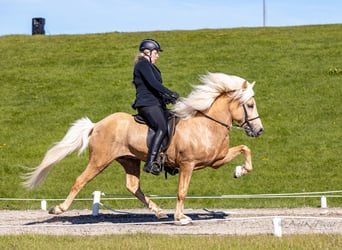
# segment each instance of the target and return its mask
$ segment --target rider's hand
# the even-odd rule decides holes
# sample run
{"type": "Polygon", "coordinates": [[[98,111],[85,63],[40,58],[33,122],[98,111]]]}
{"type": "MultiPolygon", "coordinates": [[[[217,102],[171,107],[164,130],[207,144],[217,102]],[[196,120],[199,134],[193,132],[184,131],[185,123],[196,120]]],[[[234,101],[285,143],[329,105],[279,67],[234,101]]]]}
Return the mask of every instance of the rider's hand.
{"type": "Polygon", "coordinates": [[[178,93],[174,92],[170,93],[172,94],[163,95],[164,103],[167,104],[175,104],[177,100],[179,97],[178,93]]]}
{"type": "Polygon", "coordinates": [[[179,97],[178,93],[174,92],[173,92],[170,97],[172,97],[170,99],[170,103],[175,104],[179,97]]]}

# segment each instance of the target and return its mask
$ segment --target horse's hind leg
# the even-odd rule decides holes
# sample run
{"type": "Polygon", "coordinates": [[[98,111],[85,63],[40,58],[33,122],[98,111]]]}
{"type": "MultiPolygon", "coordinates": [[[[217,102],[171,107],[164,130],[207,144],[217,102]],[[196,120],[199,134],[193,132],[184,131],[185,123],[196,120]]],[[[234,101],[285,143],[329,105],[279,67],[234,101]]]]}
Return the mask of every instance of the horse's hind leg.
{"type": "Polygon", "coordinates": [[[60,214],[66,211],[70,206],[72,202],[83,187],[88,183],[107,167],[110,163],[108,163],[100,165],[96,165],[94,160],[90,160],[86,168],[82,174],[76,178],[75,182],[74,183],[68,196],[64,202],[60,204],[55,206],[49,210],[50,215],[51,214],[60,214]]]}
{"type": "Polygon", "coordinates": [[[126,174],[126,186],[127,190],[133,194],[135,196],[147,207],[153,212],[154,212],[157,218],[167,218],[168,216],[162,212],[162,209],[158,206],[151,200],[147,197],[145,195],[140,188],[140,160],[136,159],[128,158],[121,158],[117,161],[124,167],[126,174]]]}

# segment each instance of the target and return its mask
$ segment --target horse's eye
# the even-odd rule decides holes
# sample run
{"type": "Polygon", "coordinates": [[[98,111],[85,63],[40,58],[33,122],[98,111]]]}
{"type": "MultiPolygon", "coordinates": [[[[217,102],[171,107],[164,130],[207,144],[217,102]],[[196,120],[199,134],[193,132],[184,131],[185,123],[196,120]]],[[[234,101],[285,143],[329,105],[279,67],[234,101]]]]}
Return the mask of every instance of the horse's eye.
{"type": "Polygon", "coordinates": [[[254,104],[248,104],[247,107],[251,109],[255,108],[254,107],[254,104]]]}

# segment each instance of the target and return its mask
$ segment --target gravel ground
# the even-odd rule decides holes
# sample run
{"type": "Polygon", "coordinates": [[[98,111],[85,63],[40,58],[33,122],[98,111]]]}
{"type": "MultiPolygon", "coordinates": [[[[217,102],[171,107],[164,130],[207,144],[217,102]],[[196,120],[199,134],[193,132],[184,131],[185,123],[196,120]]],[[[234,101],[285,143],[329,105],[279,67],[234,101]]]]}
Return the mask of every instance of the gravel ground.
{"type": "Polygon", "coordinates": [[[296,209],[230,209],[214,210],[186,209],[184,213],[193,219],[191,224],[179,226],[174,224],[173,219],[173,210],[163,210],[170,218],[159,220],[151,213],[146,209],[134,209],[110,211],[111,210],[100,210],[99,216],[92,216],[92,210],[74,210],[68,211],[61,215],[50,215],[46,211],[38,210],[19,211],[7,210],[0,210],[0,235],[12,235],[29,233],[34,234],[65,235],[78,235],[83,236],[94,235],[115,234],[138,233],[138,232],[159,234],[218,235],[244,235],[267,234],[275,234],[273,220],[276,216],[281,219],[280,229],[282,234],[310,234],[314,233],[335,234],[342,234],[342,208],[300,208],[296,209]]]}

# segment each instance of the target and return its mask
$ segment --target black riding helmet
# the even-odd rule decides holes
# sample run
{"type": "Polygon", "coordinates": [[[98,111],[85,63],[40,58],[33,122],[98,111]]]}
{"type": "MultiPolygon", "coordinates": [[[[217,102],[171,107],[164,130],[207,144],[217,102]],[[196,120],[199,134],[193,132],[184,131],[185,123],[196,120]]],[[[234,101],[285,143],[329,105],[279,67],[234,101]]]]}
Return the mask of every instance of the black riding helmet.
{"type": "Polygon", "coordinates": [[[156,50],[161,52],[163,51],[160,46],[160,45],[156,40],[150,39],[145,39],[140,43],[139,47],[139,51],[142,52],[146,49],[151,50],[149,51],[156,50]]]}

